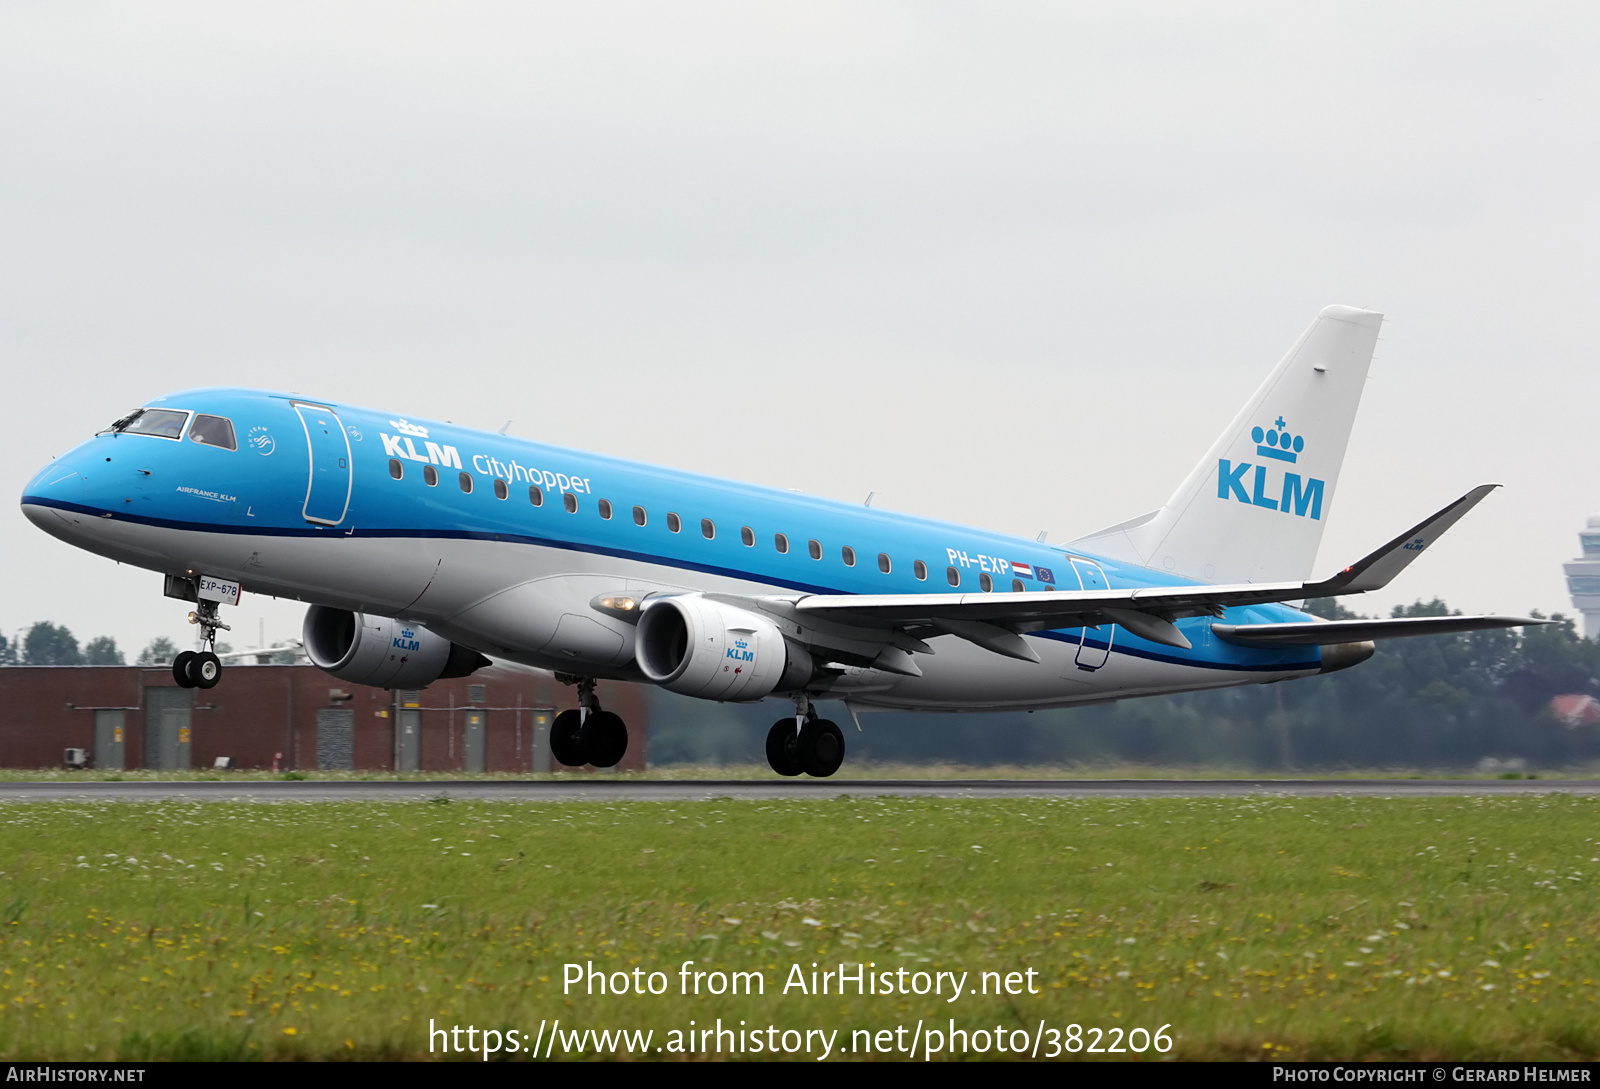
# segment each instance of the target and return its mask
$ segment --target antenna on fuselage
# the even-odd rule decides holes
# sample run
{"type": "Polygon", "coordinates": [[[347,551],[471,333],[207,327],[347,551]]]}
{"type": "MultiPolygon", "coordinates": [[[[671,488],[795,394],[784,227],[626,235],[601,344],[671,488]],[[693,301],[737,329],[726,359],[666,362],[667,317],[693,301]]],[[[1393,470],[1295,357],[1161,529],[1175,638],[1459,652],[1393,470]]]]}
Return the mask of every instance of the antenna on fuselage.
{"type": "Polygon", "coordinates": [[[1047,530],[1041,530],[1035,540],[1042,543],[1047,541],[1047,530]]]}
{"type": "Polygon", "coordinates": [[[870,491],[863,505],[870,508],[877,493],[874,491],[870,491]]]}
{"type": "Polygon", "coordinates": [[[504,436],[506,434],[509,428],[514,421],[509,418],[496,433],[504,436]]]}

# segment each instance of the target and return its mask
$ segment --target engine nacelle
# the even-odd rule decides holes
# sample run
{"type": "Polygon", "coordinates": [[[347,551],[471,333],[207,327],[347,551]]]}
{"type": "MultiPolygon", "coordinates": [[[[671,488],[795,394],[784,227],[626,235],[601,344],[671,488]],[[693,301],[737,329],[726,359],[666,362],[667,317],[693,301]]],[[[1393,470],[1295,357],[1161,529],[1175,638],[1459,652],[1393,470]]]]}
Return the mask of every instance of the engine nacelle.
{"type": "Polygon", "coordinates": [[[756,701],[779,689],[789,691],[802,689],[812,676],[813,662],[804,647],[787,641],[773,622],[752,612],[712,601],[694,593],[649,601],[638,623],[635,645],[635,661],[648,679],[676,693],[721,701],[756,701]]]}
{"type": "Polygon", "coordinates": [[[483,655],[447,640],[418,625],[313,604],[303,622],[303,646],[311,662],[338,679],[351,683],[386,688],[420,689],[439,679],[466,676],[491,662],[483,655]]]}

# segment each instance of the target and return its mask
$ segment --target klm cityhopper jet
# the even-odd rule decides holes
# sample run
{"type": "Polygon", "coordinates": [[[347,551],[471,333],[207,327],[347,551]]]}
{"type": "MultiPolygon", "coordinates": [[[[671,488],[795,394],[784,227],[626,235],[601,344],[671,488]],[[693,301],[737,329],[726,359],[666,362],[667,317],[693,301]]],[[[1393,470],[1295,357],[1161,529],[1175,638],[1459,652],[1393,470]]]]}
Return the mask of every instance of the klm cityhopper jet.
{"type": "Polygon", "coordinates": [[[164,574],[167,595],[195,602],[201,641],[173,665],[178,684],[210,688],[222,675],[214,647],[222,603],[237,603],[240,589],[310,602],[302,636],[311,661],[344,682],[410,690],[473,672],[495,656],[551,670],[577,690],[578,707],[557,717],[551,747],[562,764],[614,766],[628,745],[625,724],[595,701],[596,678],[649,683],[715,701],[793,700],[795,713],[774,724],[766,750],[778,774],[832,775],[845,754],[842,730],[814,713],[816,700],[839,699],[850,709],[1033,709],[1302,677],[1349,667],[1373,654],[1373,639],[1537,624],[1532,618],[1483,616],[1322,622],[1287,603],[1382,588],[1494,487],[1482,485],[1334,576],[1309,582],[1382,315],[1335,305],[1324,310],[1161,509],[1062,546],[691,474],[311,398],[245,389],[204,389],[157,398],[54,461],[28,485],[21,506],[39,528],[89,551],[164,574]]]}

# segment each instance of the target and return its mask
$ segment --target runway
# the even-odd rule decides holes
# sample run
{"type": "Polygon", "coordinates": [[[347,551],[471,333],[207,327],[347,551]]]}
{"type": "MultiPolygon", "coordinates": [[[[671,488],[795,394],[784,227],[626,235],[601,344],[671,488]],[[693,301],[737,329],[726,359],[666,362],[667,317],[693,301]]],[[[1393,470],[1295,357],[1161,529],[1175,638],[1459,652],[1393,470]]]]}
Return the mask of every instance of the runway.
{"type": "Polygon", "coordinates": [[[1538,796],[1543,794],[1600,795],[1600,780],[1303,779],[1001,780],[978,779],[786,780],[626,780],[597,778],[582,780],[284,781],[0,782],[0,802],[152,802],[156,801],[313,802],[412,802],[436,800],[555,803],[574,802],[700,802],[724,799],[771,800],[825,799],[841,797],[1008,798],[1080,799],[1173,797],[1178,798],[1269,796],[1296,797],[1359,796],[1409,798],[1538,796]]]}

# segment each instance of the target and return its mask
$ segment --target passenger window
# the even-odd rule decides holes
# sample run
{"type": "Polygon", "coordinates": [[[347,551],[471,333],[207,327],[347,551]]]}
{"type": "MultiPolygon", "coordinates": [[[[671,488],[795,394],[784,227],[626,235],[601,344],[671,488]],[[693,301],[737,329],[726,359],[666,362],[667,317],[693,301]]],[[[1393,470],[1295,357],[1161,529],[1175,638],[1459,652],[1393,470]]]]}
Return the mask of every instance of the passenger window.
{"type": "Polygon", "coordinates": [[[1048,585],[1048,584],[1044,586],[1044,590],[1048,592],[1053,591],[1056,589],[1053,585],[1048,585]]]}
{"type": "Polygon", "coordinates": [[[602,519],[609,520],[611,519],[613,512],[612,504],[608,500],[602,499],[598,501],[597,508],[602,519]]]}
{"type": "Polygon", "coordinates": [[[856,556],[854,550],[849,546],[843,546],[841,554],[845,565],[853,567],[856,561],[856,556]]]}
{"type": "Polygon", "coordinates": [[[473,481],[471,475],[463,471],[458,476],[460,488],[465,493],[471,494],[473,488],[473,481]]]}
{"type": "Polygon", "coordinates": [[[878,553],[878,567],[881,572],[887,574],[891,573],[892,569],[892,564],[889,556],[884,553],[878,553]]]}
{"type": "Polygon", "coordinates": [[[427,485],[431,487],[436,486],[438,482],[438,475],[436,469],[431,465],[425,465],[423,470],[424,480],[427,485]]]}
{"type": "Polygon", "coordinates": [[[542,506],[543,500],[543,493],[541,488],[535,484],[529,487],[529,501],[534,507],[542,506]]]}
{"type": "Polygon", "coordinates": [[[576,513],[578,509],[578,501],[576,495],[570,492],[563,492],[563,503],[565,508],[568,513],[576,513]]]}
{"type": "Polygon", "coordinates": [[[391,458],[388,463],[390,476],[395,480],[399,480],[403,479],[404,471],[401,461],[398,459],[391,458]]]}
{"type": "Polygon", "coordinates": [[[789,550],[789,541],[785,534],[781,533],[777,533],[774,537],[775,548],[781,554],[786,554],[789,550]]]}
{"type": "Polygon", "coordinates": [[[927,567],[923,561],[916,560],[913,568],[915,577],[921,581],[927,580],[927,567]]]}
{"type": "Polygon", "coordinates": [[[983,592],[992,592],[993,588],[993,581],[990,575],[986,573],[980,573],[980,587],[983,592]]]}
{"type": "Polygon", "coordinates": [[[636,525],[644,527],[647,523],[647,515],[645,509],[637,505],[633,507],[633,519],[636,525]]]}
{"type": "Polygon", "coordinates": [[[234,428],[229,419],[213,415],[197,414],[190,427],[189,438],[195,442],[232,451],[237,449],[234,428]]]}
{"type": "Polygon", "coordinates": [[[960,572],[952,566],[947,568],[947,580],[952,587],[959,587],[960,583],[960,572]]]}
{"type": "Polygon", "coordinates": [[[715,528],[711,519],[702,519],[701,524],[701,530],[704,537],[709,540],[715,538],[715,528]]]}
{"type": "Polygon", "coordinates": [[[1012,585],[1012,591],[1018,593],[1025,592],[1025,587],[1020,579],[1014,579],[1012,585]]]}
{"type": "Polygon", "coordinates": [[[677,533],[681,531],[681,520],[676,513],[669,512],[667,516],[667,526],[670,532],[677,533]]]}
{"type": "Polygon", "coordinates": [[[748,547],[753,546],[755,542],[755,536],[753,531],[749,526],[741,527],[741,540],[744,545],[748,547]]]}
{"type": "Polygon", "coordinates": [[[495,479],[493,484],[495,497],[500,500],[504,500],[508,499],[509,489],[508,483],[502,479],[495,479]]]}
{"type": "Polygon", "coordinates": [[[817,540],[813,539],[809,541],[808,549],[811,558],[819,561],[822,557],[822,547],[817,540]]]}

